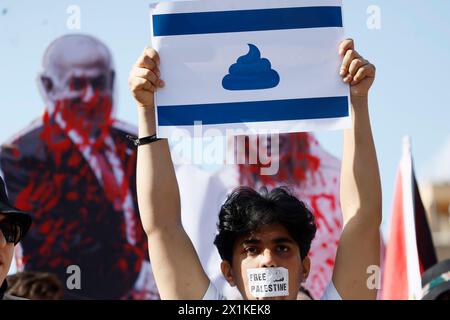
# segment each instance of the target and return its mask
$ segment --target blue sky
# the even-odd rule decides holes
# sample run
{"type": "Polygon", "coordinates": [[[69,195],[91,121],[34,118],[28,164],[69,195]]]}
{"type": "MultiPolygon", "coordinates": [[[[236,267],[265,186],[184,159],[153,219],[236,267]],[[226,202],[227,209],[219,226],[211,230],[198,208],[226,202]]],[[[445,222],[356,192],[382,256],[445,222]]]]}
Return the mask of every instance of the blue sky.
{"type": "MultiPolygon", "coordinates": [[[[374,135],[379,157],[384,195],[383,207],[386,223],[390,213],[396,169],[401,156],[402,135],[408,134],[412,137],[414,158],[419,179],[423,181],[437,171],[437,178],[449,171],[448,166],[442,169],[436,168],[436,163],[446,166],[446,161],[434,160],[441,153],[449,154],[450,144],[449,118],[450,84],[448,75],[450,71],[450,0],[344,0],[344,12],[347,35],[355,39],[359,51],[377,66],[378,73],[376,82],[371,93],[370,104],[374,135]],[[381,30],[369,30],[365,24],[368,18],[367,9],[371,4],[381,8],[381,30]]],[[[81,32],[95,35],[106,43],[113,52],[117,74],[117,117],[134,124],[137,118],[132,98],[127,91],[127,80],[130,67],[148,42],[149,30],[148,0],[135,0],[121,3],[102,0],[91,1],[85,0],[44,0],[36,1],[14,0],[0,0],[0,107],[2,123],[0,127],[0,142],[4,141],[21,129],[25,128],[31,120],[40,115],[43,109],[43,103],[36,87],[36,79],[44,49],[55,37],[71,32],[65,24],[69,16],[66,11],[70,5],[78,5],[81,9],[81,32]]],[[[339,131],[316,134],[324,147],[333,154],[340,157],[342,145],[342,135],[339,131]]]]}

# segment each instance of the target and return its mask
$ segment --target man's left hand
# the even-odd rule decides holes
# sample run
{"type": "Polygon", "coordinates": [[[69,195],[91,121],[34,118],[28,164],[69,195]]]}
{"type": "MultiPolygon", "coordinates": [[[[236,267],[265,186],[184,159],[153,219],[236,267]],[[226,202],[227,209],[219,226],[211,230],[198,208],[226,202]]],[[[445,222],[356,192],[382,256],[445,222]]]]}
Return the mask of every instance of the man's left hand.
{"type": "Polygon", "coordinates": [[[340,75],[344,82],[350,85],[351,89],[351,98],[367,98],[369,90],[371,87],[375,79],[376,70],[375,66],[361,56],[355,49],[354,41],[352,39],[348,39],[341,42],[339,49],[339,53],[343,59],[342,65],[340,71],[340,75]]]}

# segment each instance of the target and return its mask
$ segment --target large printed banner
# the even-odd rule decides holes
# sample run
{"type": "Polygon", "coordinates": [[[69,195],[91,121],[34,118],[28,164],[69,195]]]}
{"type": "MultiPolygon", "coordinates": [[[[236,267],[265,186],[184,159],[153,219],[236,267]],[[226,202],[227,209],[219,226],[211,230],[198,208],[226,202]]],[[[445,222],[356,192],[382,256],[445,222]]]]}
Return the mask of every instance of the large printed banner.
{"type": "Polygon", "coordinates": [[[111,51],[101,40],[89,35],[67,34],[52,41],[44,52],[42,73],[38,75],[40,91],[44,99],[45,109],[42,116],[32,121],[28,126],[5,141],[0,141],[0,171],[6,183],[10,201],[19,209],[32,213],[34,225],[15,252],[18,271],[46,272],[56,275],[65,289],[64,299],[95,299],[108,300],[131,299],[159,299],[147,251],[147,241],[139,216],[136,186],[136,172],[137,150],[130,145],[125,136],[136,134],[137,129],[114,118],[114,76],[111,51]],[[77,278],[80,285],[69,286],[77,278]]]}
{"type": "Polygon", "coordinates": [[[156,94],[158,130],[159,137],[170,138],[177,127],[193,132],[194,124],[202,124],[204,129],[211,129],[209,135],[233,134],[238,130],[250,130],[254,132],[276,132],[283,133],[346,128],[350,125],[348,100],[349,88],[340,80],[339,71],[341,60],[338,53],[338,45],[344,38],[341,0],[198,0],[198,1],[164,2],[151,5],[151,45],[159,52],[161,59],[160,71],[167,86],[156,94]]]}

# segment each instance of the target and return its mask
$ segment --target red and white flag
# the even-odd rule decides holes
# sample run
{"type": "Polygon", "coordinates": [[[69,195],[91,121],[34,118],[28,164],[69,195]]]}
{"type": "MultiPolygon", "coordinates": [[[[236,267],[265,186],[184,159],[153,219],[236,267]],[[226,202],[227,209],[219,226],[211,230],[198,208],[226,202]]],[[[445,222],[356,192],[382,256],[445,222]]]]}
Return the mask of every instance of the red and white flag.
{"type": "Polygon", "coordinates": [[[421,277],[423,272],[437,262],[436,254],[426,216],[415,177],[411,152],[410,140],[408,136],[404,141],[403,154],[397,175],[393,205],[393,209],[390,228],[390,237],[386,246],[383,277],[383,300],[416,300],[421,299],[422,294],[421,277]]]}

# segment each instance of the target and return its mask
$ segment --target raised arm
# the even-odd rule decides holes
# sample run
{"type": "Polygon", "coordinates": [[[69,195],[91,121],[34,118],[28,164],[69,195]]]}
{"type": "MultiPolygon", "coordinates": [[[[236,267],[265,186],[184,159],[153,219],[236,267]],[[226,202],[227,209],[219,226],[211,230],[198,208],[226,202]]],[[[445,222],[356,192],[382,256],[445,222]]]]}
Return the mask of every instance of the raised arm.
{"type": "MultiPolygon", "coordinates": [[[[182,225],[179,190],[167,140],[166,139],[146,145],[140,146],[138,150],[137,171],[137,188],[139,209],[143,226],[148,238],[149,253],[154,275],[159,292],[162,299],[174,299],[197,300],[202,298],[209,285],[209,280],[203,269],[197,254],[191,242],[182,225]]],[[[157,89],[164,86],[164,82],[160,80],[159,57],[155,50],[146,48],[132,69],[129,80],[130,89],[138,105],[139,127],[139,138],[155,135],[156,132],[154,94],[157,89]]]]}
{"type": "Polygon", "coordinates": [[[370,122],[368,106],[368,92],[375,78],[375,67],[357,53],[352,40],[346,40],[341,44],[340,51],[343,61],[341,74],[343,81],[351,85],[351,108],[353,123],[352,129],[344,131],[344,146],[341,173],[341,206],[344,217],[344,227],[338,249],[333,277],[333,281],[338,291],[343,299],[376,299],[377,291],[369,288],[367,282],[369,277],[367,270],[369,266],[380,266],[380,228],[382,212],[382,202],[380,176],[370,122]]]}

